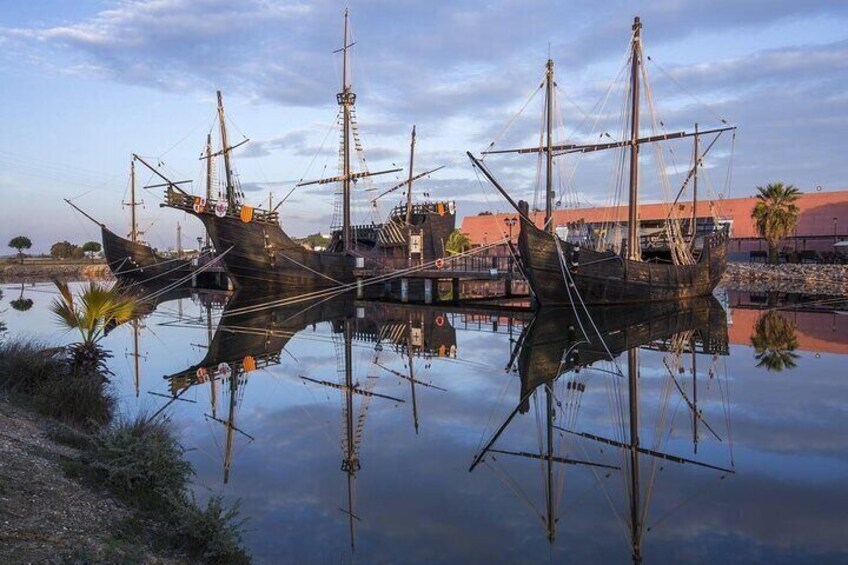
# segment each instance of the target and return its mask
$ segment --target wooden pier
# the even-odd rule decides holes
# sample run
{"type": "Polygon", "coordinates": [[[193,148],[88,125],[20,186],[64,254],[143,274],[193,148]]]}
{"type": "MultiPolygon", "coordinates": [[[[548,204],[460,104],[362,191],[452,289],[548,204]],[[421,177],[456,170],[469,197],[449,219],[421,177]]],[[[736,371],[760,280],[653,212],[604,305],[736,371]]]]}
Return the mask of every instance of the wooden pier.
{"type": "MultiPolygon", "coordinates": [[[[410,261],[396,261],[390,264],[382,264],[375,266],[362,266],[354,269],[354,275],[358,283],[357,291],[358,297],[364,297],[367,281],[376,277],[389,277],[375,293],[381,297],[398,299],[402,302],[422,302],[426,304],[449,301],[456,302],[464,298],[484,297],[510,299],[529,295],[525,280],[512,256],[464,256],[456,258],[448,258],[416,270],[416,264],[410,261]],[[395,277],[390,276],[400,271],[404,273],[395,277]]],[[[369,295],[374,296],[375,291],[369,291],[369,295]]]]}

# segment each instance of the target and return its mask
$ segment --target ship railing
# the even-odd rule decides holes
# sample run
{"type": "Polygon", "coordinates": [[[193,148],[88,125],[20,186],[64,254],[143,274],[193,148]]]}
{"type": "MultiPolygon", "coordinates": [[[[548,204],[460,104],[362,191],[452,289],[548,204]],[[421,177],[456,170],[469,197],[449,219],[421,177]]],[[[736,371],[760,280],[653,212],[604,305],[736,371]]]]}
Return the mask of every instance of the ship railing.
{"type": "MultiPolygon", "coordinates": [[[[166,191],[166,201],[165,205],[174,208],[189,212],[200,213],[216,214],[216,206],[219,200],[208,200],[204,202],[201,197],[178,192],[169,187],[166,191]],[[202,209],[198,209],[202,202],[202,209]]],[[[277,212],[269,211],[257,207],[253,207],[252,217],[250,221],[262,223],[279,223],[279,215],[277,212]]],[[[225,216],[236,218],[240,218],[244,205],[238,204],[228,206],[225,216]]]]}
{"type": "MultiPolygon", "coordinates": [[[[494,274],[501,275],[506,274],[519,275],[519,268],[515,258],[511,255],[483,256],[472,256],[465,255],[457,257],[444,256],[440,261],[432,260],[426,262],[430,265],[424,270],[444,272],[446,277],[453,273],[469,273],[494,274]]],[[[419,259],[414,259],[406,257],[387,257],[376,259],[382,267],[395,270],[411,268],[424,263],[419,259]]]]}

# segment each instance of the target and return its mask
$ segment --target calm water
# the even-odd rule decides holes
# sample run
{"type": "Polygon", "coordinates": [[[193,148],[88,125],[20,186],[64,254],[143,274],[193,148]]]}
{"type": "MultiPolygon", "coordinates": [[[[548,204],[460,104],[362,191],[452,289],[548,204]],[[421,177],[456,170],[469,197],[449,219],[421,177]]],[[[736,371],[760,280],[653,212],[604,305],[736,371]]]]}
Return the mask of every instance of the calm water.
{"type": "MultiPolygon", "coordinates": [[[[848,376],[848,316],[821,306],[785,309],[768,315],[761,296],[734,295],[673,308],[593,310],[592,320],[567,310],[530,315],[354,302],[348,299],[260,308],[267,299],[189,294],[162,302],[139,323],[116,327],[103,342],[113,353],[114,384],[124,412],[166,410],[177,425],[197,474],[198,496],[220,493],[235,501],[250,520],[246,541],[258,562],[629,562],[637,545],[646,563],[713,562],[814,563],[848,561],[848,376]],[[632,450],[631,416],[637,421],[640,450],[632,450]],[[638,402],[629,403],[631,387],[638,393],[638,402]]],[[[28,335],[52,343],[67,343],[75,337],[59,330],[46,309],[55,293],[49,284],[3,286],[0,316],[8,328],[5,335],[28,335]]]]}

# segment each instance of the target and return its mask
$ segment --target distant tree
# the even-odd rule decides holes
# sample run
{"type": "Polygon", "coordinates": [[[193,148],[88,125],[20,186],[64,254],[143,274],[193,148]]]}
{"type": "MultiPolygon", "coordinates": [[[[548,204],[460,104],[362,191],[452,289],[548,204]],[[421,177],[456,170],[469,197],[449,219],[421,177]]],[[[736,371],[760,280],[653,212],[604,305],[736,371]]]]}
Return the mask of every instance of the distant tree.
{"type": "Polygon", "coordinates": [[[83,244],[80,250],[89,257],[93,259],[94,254],[98,253],[102,248],[101,243],[94,241],[90,241],[83,244]]]}
{"type": "Polygon", "coordinates": [[[778,182],[769,184],[765,187],[756,187],[759,192],[756,196],[757,202],[751,214],[758,232],[768,243],[769,253],[769,262],[774,265],[778,263],[778,245],[780,241],[790,235],[794,230],[798,222],[800,209],[795,202],[802,194],[796,187],[778,182]]]}
{"type": "Polygon", "coordinates": [[[491,211],[483,211],[476,214],[479,216],[488,216],[493,215],[491,211]]]}
{"type": "Polygon", "coordinates": [[[445,251],[450,255],[462,253],[471,249],[471,242],[469,236],[458,229],[455,229],[449,236],[445,244],[445,251]]]}
{"type": "Polygon", "coordinates": [[[50,249],[50,255],[55,259],[67,259],[82,255],[82,252],[78,246],[67,241],[62,241],[53,244],[50,249]]]}
{"type": "Polygon", "coordinates": [[[21,264],[23,264],[24,255],[22,249],[30,249],[32,246],[32,242],[28,237],[24,236],[16,236],[10,240],[8,245],[9,247],[17,249],[19,257],[21,264]]]}
{"type": "Polygon", "coordinates": [[[769,371],[779,372],[785,369],[792,369],[796,367],[796,360],[799,356],[794,352],[798,346],[795,324],[776,310],[771,310],[759,317],[755,324],[754,333],[751,337],[751,343],[754,348],[756,358],[758,362],[757,367],[762,367],[769,371]]]}

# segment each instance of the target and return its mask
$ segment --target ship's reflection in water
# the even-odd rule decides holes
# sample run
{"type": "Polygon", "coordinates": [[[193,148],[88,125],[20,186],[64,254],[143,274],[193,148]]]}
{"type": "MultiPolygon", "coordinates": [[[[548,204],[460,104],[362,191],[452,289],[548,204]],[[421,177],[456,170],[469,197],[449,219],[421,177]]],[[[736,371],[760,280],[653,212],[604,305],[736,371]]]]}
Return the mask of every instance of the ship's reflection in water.
{"type": "Polygon", "coordinates": [[[166,413],[181,428],[183,441],[196,468],[198,496],[219,492],[240,503],[250,522],[246,541],[258,562],[618,562],[844,562],[846,554],[848,447],[843,431],[848,385],[841,369],[848,352],[848,319],[833,300],[776,311],[772,302],[746,295],[709,299],[631,307],[541,310],[537,313],[484,306],[409,305],[357,300],[348,296],[313,302],[240,295],[199,295],[160,302],[144,320],[111,330],[106,345],[117,352],[115,368],[126,408],[166,413]]]}

